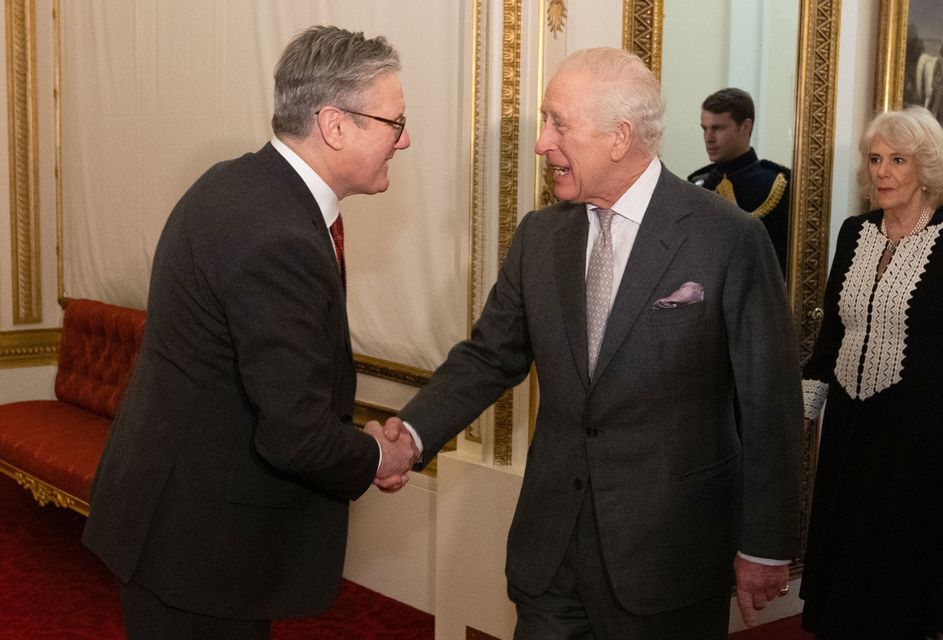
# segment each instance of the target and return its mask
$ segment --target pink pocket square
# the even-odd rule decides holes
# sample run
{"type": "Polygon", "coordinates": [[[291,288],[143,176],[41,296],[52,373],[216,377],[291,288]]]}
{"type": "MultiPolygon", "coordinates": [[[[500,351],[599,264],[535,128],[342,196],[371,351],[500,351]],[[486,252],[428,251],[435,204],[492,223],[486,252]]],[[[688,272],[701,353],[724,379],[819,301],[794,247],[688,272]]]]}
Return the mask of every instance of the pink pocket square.
{"type": "Polygon", "coordinates": [[[653,308],[662,309],[668,309],[703,301],[704,297],[704,293],[703,286],[698,283],[689,281],[684,283],[680,288],[667,297],[658,300],[653,304],[653,308]]]}

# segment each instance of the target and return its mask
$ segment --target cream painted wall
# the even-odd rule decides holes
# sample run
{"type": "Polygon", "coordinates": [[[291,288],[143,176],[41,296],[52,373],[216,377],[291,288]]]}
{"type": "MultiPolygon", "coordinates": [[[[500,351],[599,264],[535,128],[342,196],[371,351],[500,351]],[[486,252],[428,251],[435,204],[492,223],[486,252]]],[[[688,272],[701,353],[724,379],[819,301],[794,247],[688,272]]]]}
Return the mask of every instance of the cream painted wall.
{"type": "Polygon", "coordinates": [[[829,265],[834,252],[838,230],[845,218],[867,210],[867,206],[859,194],[855,175],[861,160],[858,148],[858,142],[865,127],[874,114],[874,101],[875,55],[878,39],[878,15],[880,0],[842,0],[843,19],[839,42],[839,65],[838,69],[832,197],[829,243],[829,265]]]}
{"type": "Polygon", "coordinates": [[[760,156],[788,166],[792,166],[792,157],[798,33],[799,3],[778,0],[665,0],[662,84],[666,102],[665,133],[661,156],[667,167],[682,177],[709,163],[705,150],[700,125],[701,104],[708,95],[724,87],[734,86],[749,91],[756,105],[756,122],[751,142],[760,156]]]}
{"type": "Polygon", "coordinates": [[[727,85],[727,69],[729,62],[729,37],[728,26],[729,0],[704,0],[697,3],[697,10],[691,10],[691,0],[665,0],[662,71],[662,93],[666,104],[665,132],[660,156],[668,169],[682,177],[709,163],[705,152],[700,123],[700,104],[706,96],[727,85]]]}
{"type": "Polygon", "coordinates": [[[54,398],[54,381],[56,370],[55,366],[39,366],[19,368],[0,369],[0,404],[28,400],[45,400],[54,398]]]}
{"type": "Polygon", "coordinates": [[[361,498],[351,504],[347,553],[344,574],[347,579],[408,604],[427,613],[436,613],[435,563],[437,532],[436,506],[438,478],[423,474],[413,474],[405,488],[395,494],[385,494],[372,486],[361,498]]]}

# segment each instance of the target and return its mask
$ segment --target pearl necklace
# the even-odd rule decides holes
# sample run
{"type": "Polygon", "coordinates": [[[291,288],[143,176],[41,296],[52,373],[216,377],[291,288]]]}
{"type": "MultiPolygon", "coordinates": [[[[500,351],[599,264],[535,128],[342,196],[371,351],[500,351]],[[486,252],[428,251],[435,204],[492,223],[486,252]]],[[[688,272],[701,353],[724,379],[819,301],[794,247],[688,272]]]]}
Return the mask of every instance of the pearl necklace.
{"type": "Polygon", "coordinates": [[[888,235],[886,225],[885,218],[882,217],[880,232],[886,237],[886,242],[885,251],[889,251],[891,255],[895,254],[898,247],[901,241],[908,237],[914,236],[924,229],[934,211],[932,207],[928,206],[923,209],[912,230],[896,241],[891,241],[888,235]]]}

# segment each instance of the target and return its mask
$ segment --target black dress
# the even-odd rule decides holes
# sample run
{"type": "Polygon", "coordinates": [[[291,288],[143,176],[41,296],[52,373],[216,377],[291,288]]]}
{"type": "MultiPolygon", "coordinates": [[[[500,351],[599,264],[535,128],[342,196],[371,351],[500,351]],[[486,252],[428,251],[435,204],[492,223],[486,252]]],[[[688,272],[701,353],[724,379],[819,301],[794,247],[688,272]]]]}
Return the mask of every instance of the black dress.
{"type": "Polygon", "coordinates": [[[943,629],[943,239],[943,211],[940,207],[922,232],[902,240],[880,281],[875,282],[876,269],[886,240],[880,229],[883,212],[876,211],[846,220],[841,229],[826,291],[822,326],[811,358],[804,367],[803,385],[807,400],[807,416],[815,412],[808,400],[828,386],[801,594],[805,602],[802,625],[822,638],[922,640],[943,629]]]}

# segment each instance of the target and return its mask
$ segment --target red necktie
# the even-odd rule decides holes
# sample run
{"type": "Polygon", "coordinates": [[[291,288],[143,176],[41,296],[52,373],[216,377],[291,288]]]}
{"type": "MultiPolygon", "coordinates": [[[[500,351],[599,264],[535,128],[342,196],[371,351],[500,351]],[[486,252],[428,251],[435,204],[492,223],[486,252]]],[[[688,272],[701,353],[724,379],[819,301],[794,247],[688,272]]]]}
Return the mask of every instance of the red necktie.
{"type": "Polygon", "coordinates": [[[346,291],[346,270],[344,256],[344,233],[342,217],[339,213],[337,218],[330,227],[330,233],[335,245],[336,256],[343,284],[346,291]]]}

